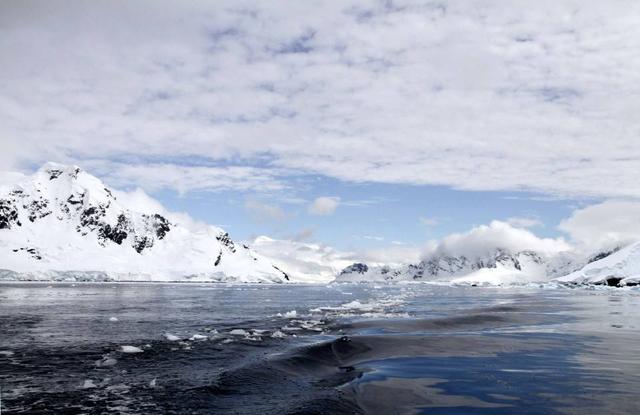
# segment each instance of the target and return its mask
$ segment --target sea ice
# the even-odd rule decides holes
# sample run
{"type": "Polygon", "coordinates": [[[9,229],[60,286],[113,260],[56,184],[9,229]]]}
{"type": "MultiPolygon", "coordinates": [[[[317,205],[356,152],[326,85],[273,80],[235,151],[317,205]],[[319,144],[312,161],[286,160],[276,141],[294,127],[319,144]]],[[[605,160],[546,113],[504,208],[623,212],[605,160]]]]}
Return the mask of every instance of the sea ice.
{"type": "Polygon", "coordinates": [[[181,338],[177,336],[170,333],[164,333],[164,337],[169,341],[180,341],[181,339],[181,338]]]}
{"type": "Polygon", "coordinates": [[[207,336],[199,334],[195,334],[189,339],[192,341],[198,341],[207,340],[208,338],[207,336]]]}
{"type": "Polygon", "coordinates": [[[128,345],[123,345],[125,346],[121,346],[121,351],[124,353],[133,354],[138,353],[142,353],[143,351],[142,349],[137,347],[128,345]]]}

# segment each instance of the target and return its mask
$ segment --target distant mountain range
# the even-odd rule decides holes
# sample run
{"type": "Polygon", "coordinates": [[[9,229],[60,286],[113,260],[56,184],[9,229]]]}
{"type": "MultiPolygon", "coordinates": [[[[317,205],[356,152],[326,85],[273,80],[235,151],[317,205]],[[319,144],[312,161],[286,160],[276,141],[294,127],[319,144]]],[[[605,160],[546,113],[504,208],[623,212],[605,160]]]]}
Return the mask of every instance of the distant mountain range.
{"type": "Polygon", "coordinates": [[[143,211],[128,205],[97,178],[75,166],[48,163],[31,176],[21,176],[13,183],[0,186],[0,279],[19,280],[123,281],[128,280],[274,282],[286,282],[289,276],[265,258],[255,253],[247,246],[235,243],[224,230],[213,226],[188,224],[172,220],[166,213],[153,210],[143,211]]]}
{"type": "Polygon", "coordinates": [[[512,252],[498,248],[486,255],[472,257],[464,256],[433,255],[418,263],[399,267],[379,266],[371,266],[361,263],[356,263],[345,268],[336,277],[337,282],[392,281],[438,281],[462,284],[506,284],[549,281],[553,280],[564,283],[579,283],[617,285],[636,285],[640,280],[640,242],[623,249],[618,248],[597,253],[587,257],[567,252],[550,255],[528,251],[512,252]]]}

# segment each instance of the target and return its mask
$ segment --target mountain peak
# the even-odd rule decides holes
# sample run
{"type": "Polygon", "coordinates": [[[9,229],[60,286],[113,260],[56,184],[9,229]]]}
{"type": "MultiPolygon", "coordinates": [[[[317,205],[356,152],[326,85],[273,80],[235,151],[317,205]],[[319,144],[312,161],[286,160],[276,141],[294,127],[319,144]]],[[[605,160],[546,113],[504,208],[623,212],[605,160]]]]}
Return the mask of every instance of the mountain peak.
{"type": "Polygon", "coordinates": [[[50,161],[41,166],[37,171],[42,174],[48,175],[50,180],[56,179],[62,176],[66,176],[72,179],[76,179],[78,175],[82,170],[79,166],[73,165],[67,165],[54,162],[50,161]]]}

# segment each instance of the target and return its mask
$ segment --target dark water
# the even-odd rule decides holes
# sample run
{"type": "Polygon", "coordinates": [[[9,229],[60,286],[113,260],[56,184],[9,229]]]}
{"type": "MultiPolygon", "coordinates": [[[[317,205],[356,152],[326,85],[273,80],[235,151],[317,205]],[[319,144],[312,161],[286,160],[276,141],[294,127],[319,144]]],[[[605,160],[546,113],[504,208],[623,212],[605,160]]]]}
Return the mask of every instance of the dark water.
{"type": "Polygon", "coordinates": [[[157,413],[220,414],[368,413],[485,414],[640,414],[640,333],[636,321],[640,308],[640,291],[629,289],[519,289],[457,288],[420,285],[388,286],[346,285],[327,286],[123,285],[92,285],[0,284],[0,380],[3,414],[157,413]],[[121,346],[135,346],[143,352],[124,353],[121,346]],[[181,339],[168,341],[165,332],[181,339]]]}

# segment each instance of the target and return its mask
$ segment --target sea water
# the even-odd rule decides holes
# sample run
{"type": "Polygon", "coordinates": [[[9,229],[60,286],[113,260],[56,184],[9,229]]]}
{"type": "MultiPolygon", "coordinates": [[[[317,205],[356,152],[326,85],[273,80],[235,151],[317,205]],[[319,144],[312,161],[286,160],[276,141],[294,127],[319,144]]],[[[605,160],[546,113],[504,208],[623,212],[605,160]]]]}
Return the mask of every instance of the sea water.
{"type": "Polygon", "coordinates": [[[423,284],[385,285],[362,284],[298,285],[148,284],[55,284],[7,283],[0,285],[0,386],[2,390],[2,413],[82,414],[116,413],[263,414],[400,413],[455,414],[640,414],[640,332],[636,321],[640,311],[640,291],[633,289],[597,289],[534,286],[515,288],[454,287],[423,284]]]}

